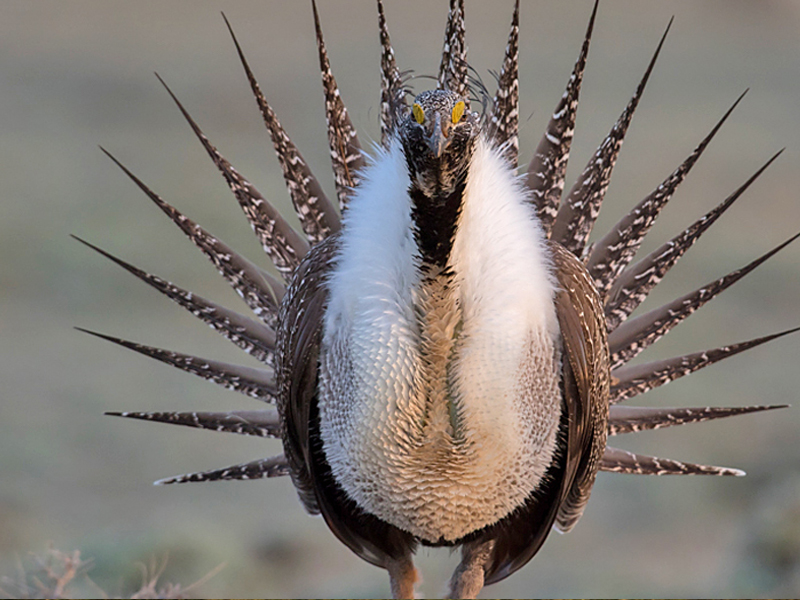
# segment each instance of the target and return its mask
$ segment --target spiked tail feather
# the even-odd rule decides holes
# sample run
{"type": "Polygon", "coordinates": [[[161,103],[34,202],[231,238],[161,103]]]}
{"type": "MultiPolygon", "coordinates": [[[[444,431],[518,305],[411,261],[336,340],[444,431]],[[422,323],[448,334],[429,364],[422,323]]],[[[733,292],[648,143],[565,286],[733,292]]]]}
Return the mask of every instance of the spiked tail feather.
{"type": "Polygon", "coordinates": [[[377,0],[379,19],[379,32],[381,47],[381,143],[386,147],[392,134],[397,128],[401,119],[406,115],[408,109],[405,100],[406,90],[402,76],[397,67],[394,51],[391,43],[382,0],[377,0]]]}
{"type": "Polygon", "coordinates": [[[450,0],[450,5],[438,78],[438,89],[447,89],[466,99],[469,95],[468,76],[467,49],[465,34],[465,23],[464,0],[450,0]]]}
{"type": "Polygon", "coordinates": [[[721,203],[671,240],[652,252],[646,257],[624,270],[609,291],[605,309],[609,332],[613,332],[646,298],[649,293],[684,254],[733,204],[749,188],[783,151],[783,149],[774,155],[752,176],[721,203]]]}
{"type": "Polygon", "coordinates": [[[724,467],[710,466],[681,462],[673,460],[634,453],[615,448],[607,447],[600,465],[600,470],[620,473],[642,475],[703,475],[726,476],[744,476],[745,472],[738,469],[724,467]]]}
{"type": "Polygon", "coordinates": [[[608,338],[611,355],[612,370],[631,360],[641,352],[666,334],[674,327],[704,305],[799,237],[799,233],[747,265],[694,291],[660,307],[633,319],[628,320],[611,333],[608,338]]]}
{"type": "Polygon", "coordinates": [[[321,72],[325,96],[326,113],[330,150],[340,207],[344,210],[351,192],[360,181],[357,173],[365,164],[357,134],[341,97],[334,77],[332,73],[322,33],[316,2],[312,0],[312,5],[321,72]]]}
{"type": "Polygon", "coordinates": [[[491,117],[489,123],[488,136],[497,146],[504,146],[504,153],[506,158],[512,166],[517,167],[519,144],[518,136],[519,116],[519,81],[518,77],[519,67],[519,0],[516,0],[503,65],[498,80],[498,88],[494,97],[491,117]]]}
{"type": "Polygon", "coordinates": [[[289,469],[285,456],[281,454],[270,458],[261,459],[242,464],[215,470],[193,473],[157,480],[153,485],[166,485],[179,483],[233,480],[252,480],[284,476],[289,475],[289,469]]]}
{"type": "Polygon", "coordinates": [[[181,288],[156,276],[150,274],[73,235],[72,237],[109,259],[168,297],[203,321],[246,352],[261,361],[270,364],[274,363],[275,333],[271,329],[264,325],[181,288]]]}
{"type": "Polygon", "coordinates": [[[554,112],[545,132],[529,165],[526,181],[527,187],[531,190],[533,202],[539,219],[545,232],[549,236],[558,211],[565,182],[565,175],[573,137],[581,85],[599,1],[596,0],[593,9],[579,56],[574,67],[565,91],[554,112]]]}
{"type": "Polygon", "coordinates": [[[309,243],[316,244],[341,228],[339,216],[303,157],[282,126],[275,113],[268,103],[245,58],[244,54],[229,22],[223,13],[223,17],[231,36],[265,124],[269,131],[274,148],[282,169],[285,181],[295,209],[309,243]]]}
{"type": "Polygon", "coordinates": [[[254,313],[272,328],[276,325],[278,308],[274,290],[282,288],[282,284],[248,260],[236,252],[158,196],[110,153],[101,147],[102,151],[169,217],[209,259],[234,289],[245,301],[254,313]]]}
{"type": "Polygon", "coordinates": [[[272,205],[218,152],[164,81],[156,73],[156,76],[165,88],[183,115],[213,161],[220,171],[244,212],[263,248],[281,274],[287,277],[309,249],[308,243],[292,228],[272,205]]]}
{"type": "Polygon", "coordinates": [[[202,358],[190,355],[145,345],[106,335],[82,328],[75,327],[80,331],[106,340],[205,379],[229,389],[259,400],[271,403],[276,403],[277,393],[273,372],[267,370],[241,366],[202,358]]]}
{"type": "Polygon", "coordinates": [[[113,416],[185,426],[202,429],[268,438],[280,438],[280,426],[277,412],[270,410],[260,410],[258,411],[200,412],[106,412],[105,415],[113,416]]]}
{"type": "Polygon", "coordinates": [[[800,330],[800,328],[794,328],[786,331],[731,345],[668,359],[635,365],[627,365],[617,368],[612,374],[613,378],[610,393],[610,403],[614,404],[644,393],[727,358],[751,349],[765,343],[800,330]]]}
{"type": "Polygon", "coordinates": [[[606,138],[601,144],[560,207],[553,226],[551,239],[559,242],[579,257],[582,253],[600,210],[610,179],[612,171],[632,118],[673,21],[671,19],[632,98],[606,138]]]}
{"type": "Polygon", "coordinates": [[[615,282],[620,273],[629,263],[638,250],[642,242],[662,210],[669,201],[677,188],[684,180],[713,138],[747,92],[747,89],[734,103],[712,130],[700,143],[686,160],[649,195],[638,204],[601,239],[594,246],[586,266],[595,281],[599,293],[604,297],[615,282]]]}
{"type": "Polygon", "coordinates": [[[662,428],[700,422],[739,415],[760,412],[788,407],[788,405],[772,405],[768,406],[726,407],[680,408],[663,408],[612,406],[609,413],[608,434],[610,436],[662,428]]]}

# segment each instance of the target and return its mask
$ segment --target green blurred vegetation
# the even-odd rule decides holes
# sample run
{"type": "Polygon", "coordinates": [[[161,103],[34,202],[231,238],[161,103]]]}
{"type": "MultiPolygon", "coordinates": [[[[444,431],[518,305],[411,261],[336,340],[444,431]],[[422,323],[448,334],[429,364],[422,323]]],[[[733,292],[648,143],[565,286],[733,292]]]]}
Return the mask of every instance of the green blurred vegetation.
{"type": "MultiPolygon", "coordinates": [[[[75,233],[152,272],[233,307],[244,308],[205,260],[95,146],[104,145],[165,198],[233,246],[266,265],[235,202],[151,71],[161,73],[222,152],[288,215],[290,208],[282,177],[219,12],[225,10],[265,91],[287,129],[330,192],[328,154],[309,2],[180,1],[161,2],[5,0],[0,8],[0,426],[0,575],[13,575],[16,558],[49,542],[93,559],[92,579],[109,594],[121,594],[139,576],[135,563],[170,554],[164,580],[192,583],[224,561],[228,566],[197,593],[210,597],[371,597],[389,594],[386,575],[353,556],[333,538],[320,519],[305,516],[288,480],[154,487],[149,482],[164,476],[232,464],[279,452],[279,443],[103,418],[103,410],[227,409],[253,407],[249,400],[72,330],[74,325],[220,360],[250,360],[192,317],[67,236],[75,233]]],[[[778,148],[789,147],[782,157],[681,262],[652,296],[651,308],[740,266],[800,230],[800,4],[793,1],[602,1],[589,59],[569,174],[573,180],[629,99],[671,14],[677,17],[621,154],[596,231],[602,232],[673,170],[746,86],[752,90],[663,214],[644,250],[652,249],[723,199],[778,148]]],[[[800,408],[784,411],[626,438],[617,442],[625,448],[686,460],[744,467],[746,479],[632,478],[602,473],[583,521],[567,536],[553,535],[535,560],[520,573],[484,592],[485,596],[681,597],[800,596],[800,408]]],[[[800,247],[789,247],[642,356],[648,360],[748,339],[800,324],[800,247]]],[[[529,157],[565,85],[580,45],[591,2],[523,2],[521,21],[521,157],[529,157]]],[[[650,406],[796,403],[800,338],[788,337],[658,390],[640,401],[650,406]]],[[[319,2],[334,72],[364,144],[377,137],[379,66],[375,8],[371,0],[319,2]]],[[[446,1],[387,0],[387,15],[400,66],[427,75],[437,70],[446,1]]],[[[512,2],[472,2],[466,2],[471,61],[489,84],[503,54],[512,2]]],[[[440,595],[457,557],[425,549],[419,554],[424,594],[440,595]]]]}

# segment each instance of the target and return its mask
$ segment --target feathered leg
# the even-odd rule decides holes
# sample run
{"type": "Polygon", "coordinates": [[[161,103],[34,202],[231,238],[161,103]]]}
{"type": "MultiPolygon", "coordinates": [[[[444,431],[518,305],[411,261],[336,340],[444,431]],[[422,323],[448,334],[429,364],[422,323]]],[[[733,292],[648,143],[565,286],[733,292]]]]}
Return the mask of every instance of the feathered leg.
{"type": "Polygon", "coordinates": [[[393,598],[398,599],[411,599],[415,598],[415,585],[418,580],[418,574],[413,562],[411,555],[406,555],[398,559],[392,559],[386,567],[389,573],[391,590],[393,598]]]}
{"type": "Polygon", "coordinates": [[[451,578],[448,598],[476,598],[484,585],[485,568],[491,558],[491,554],[495,543],[494,539],[481,543],[465,544],[462,548],[462,560],[451,578]]]}

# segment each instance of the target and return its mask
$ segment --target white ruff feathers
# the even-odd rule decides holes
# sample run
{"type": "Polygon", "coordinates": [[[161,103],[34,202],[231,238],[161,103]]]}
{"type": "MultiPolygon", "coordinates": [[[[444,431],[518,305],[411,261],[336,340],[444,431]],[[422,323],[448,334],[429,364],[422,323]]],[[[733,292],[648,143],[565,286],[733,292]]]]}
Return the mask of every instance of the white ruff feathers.
{"type": "Polygon", "coordinates": [[[552,458],[560,414],[558,325],[553,300],[555,290],[543,233],[516,178],[494,149],[479,141],[472,160],[449,264],[455,276],[446,298],[437,304],[445,324],[434,333],[418,314],[423,294],[418,251],[412,229],[409,175],[399,143],[381,152],[363,174],[364,178],[345,215],[341,251],[329,282],[330,300],[324,323],[319,404],[324,451],[337,481],[362,509],[427,541],[453,541],[501,519],[524,502],[539,483],[552,458]],[[444,379],[430,381],[430,361],[421,357],[427,342],[435,335],[453,340],[444,379]]]}

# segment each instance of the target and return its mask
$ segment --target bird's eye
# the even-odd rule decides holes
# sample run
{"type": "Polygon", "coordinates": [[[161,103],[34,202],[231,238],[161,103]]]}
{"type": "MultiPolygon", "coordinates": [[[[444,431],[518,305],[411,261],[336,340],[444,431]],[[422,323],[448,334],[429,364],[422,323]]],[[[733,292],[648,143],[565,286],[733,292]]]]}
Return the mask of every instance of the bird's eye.
{"type": "Polygon", "coordinates": [[[412,109],[413,115],[417,123],[421,124],[424,123],[425,118],[425,114],[423,109],[418,103],[414,103],[412,109]]]}
{"type": "Polygon", "coordinates": [[[465,101],[460,101],[455,104],[452,110],[451,117],[453,124],[457,124],[463,116],[465,111],[465,101]]]}

